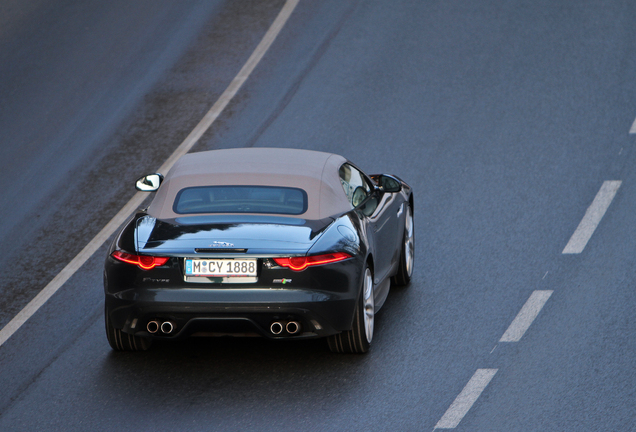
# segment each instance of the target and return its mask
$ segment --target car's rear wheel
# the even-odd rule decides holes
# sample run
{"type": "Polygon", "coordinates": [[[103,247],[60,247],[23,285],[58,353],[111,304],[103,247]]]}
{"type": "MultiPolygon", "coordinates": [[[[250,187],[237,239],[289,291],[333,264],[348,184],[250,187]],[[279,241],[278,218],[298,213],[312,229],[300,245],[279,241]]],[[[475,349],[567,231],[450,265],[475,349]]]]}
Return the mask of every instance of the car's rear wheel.
{"type": "Polygon", "coordinates": [[[414,226],[412,209],[410,204],[406,204],[405,227],[402,242],[402,247],[398,270],[397,274],[392,279],[393,284],[397,286],[405,286],[409,284],[412,276],[414,264],[414,226]]]}
{"type": "Polygon", "coordinates": [[[150,348],[152,341],[151,339],[132,335],[115,328],[110,323],[107,309],[105,312],[105,322],[107,338],[112,349],[118,351],[144,351],[150,348]]]}
{"type": "Polygon", "coordinates": [[[369,349],[372,341],[374,329],[374,301],[373,278],[371,270],[366,266],[364,272],[360,297],[356,305],[352,329],[329,337],[328,342],[329,347],[332,352],[343,353],[366,353],[369,349]]]}

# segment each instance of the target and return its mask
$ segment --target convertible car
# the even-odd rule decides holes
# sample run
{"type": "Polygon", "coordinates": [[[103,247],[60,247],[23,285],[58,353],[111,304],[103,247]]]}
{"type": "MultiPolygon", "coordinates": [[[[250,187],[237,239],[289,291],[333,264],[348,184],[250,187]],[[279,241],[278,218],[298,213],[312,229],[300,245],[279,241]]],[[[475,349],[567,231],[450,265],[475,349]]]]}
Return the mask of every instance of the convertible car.
{"type": "Polygon", "coordinates": [[[413,197],[411,187],[394,175],[367,175],[342,156],[315,151],[272,148],[240,148],[187,154],[177,161],[165,178],[159,173],[146,175],[137,181],[137,190],[157,193],[148,207],[137,212],[116,237],[109,250],[104,269],[106,334],[113,350],[128,351],[147,350],[153,340],[167,340],[190,336],[260,336],[272,339],[300,339],[325,337],[332,352],[363,353],[369,350],[374,330],[374,316],[384,303],[391,285],[408,285],[413,271],[414,252],[413,197]]]}

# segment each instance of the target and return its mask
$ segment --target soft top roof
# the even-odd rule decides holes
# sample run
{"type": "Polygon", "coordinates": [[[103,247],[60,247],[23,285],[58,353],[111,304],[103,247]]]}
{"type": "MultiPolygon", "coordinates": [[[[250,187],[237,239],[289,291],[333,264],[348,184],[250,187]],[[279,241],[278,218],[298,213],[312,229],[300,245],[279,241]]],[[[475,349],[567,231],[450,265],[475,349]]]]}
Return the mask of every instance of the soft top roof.
{"type": "Polygon", "coordinates": [[[184,216],[174,212],[173,205],[178,192],[184,188],[196,186],[231,185],[248,185],[281,186],[300,188],[306,191],[308,198],[308,205],[305,213],[291,217],[296,217],[311,220],[321,219],[346,212],[352,208],[341,186],[338,171],[341,165],[347,161],[343,156],[327,153],[307,150],[276,148],[239,148],[235,149],[214,150],[187,154],[180,158],[166,176],[148,210],[149,215],[158,219],[171,219],[184,216]]]}

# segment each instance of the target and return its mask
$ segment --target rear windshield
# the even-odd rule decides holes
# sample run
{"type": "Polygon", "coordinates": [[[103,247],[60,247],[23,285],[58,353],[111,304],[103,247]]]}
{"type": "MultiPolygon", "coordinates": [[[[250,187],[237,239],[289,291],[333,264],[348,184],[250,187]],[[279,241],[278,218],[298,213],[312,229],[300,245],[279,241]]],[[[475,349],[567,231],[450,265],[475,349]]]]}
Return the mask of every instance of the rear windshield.
{"type": "Polygon", "coordinates": [[[177,195],[173,207],[174,212],[178,214],[223,213],[263,213],[297,215],[304,213],[307,209],[307,195],[305,191],[297,188],[265,186],[205,186],[201,187],[191,187],[182,189],[177,195]]]}

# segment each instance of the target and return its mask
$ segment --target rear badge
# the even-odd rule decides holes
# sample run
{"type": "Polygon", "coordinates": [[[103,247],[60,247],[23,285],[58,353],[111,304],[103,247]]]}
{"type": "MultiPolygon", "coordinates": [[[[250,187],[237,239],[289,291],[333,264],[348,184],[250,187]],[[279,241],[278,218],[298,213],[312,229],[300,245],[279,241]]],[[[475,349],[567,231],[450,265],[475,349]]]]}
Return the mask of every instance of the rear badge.
{"type": "Polygon", "coordinates": [[[288,279],[285,278],[281,279],[275,279],[274,278],[273,283],[280,283],[284,284],[291,283],[292,281],[292,279],[288,279]]]}
{"type": "Polygon", "coordinates": [[[228,242],[214,241],[211,245],[210,243],[210,247],[229,248],[234,247],[234,244],[228,242]]]}

